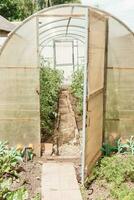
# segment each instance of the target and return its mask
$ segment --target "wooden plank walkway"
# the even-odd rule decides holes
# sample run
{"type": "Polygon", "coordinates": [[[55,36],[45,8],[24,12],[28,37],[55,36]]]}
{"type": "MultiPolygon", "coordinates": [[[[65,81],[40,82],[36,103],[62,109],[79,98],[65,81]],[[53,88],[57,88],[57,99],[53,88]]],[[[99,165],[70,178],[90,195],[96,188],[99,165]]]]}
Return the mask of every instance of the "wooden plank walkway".
{"type": "Polygon", "coordinates": [[[42,200],[82,200],[82,195],[81,197],[80,189],[78,183],[76,179],[75,171],[74,167],[72,163],[58,163],[55,162],[51,163],[44,163],[42,170],[42,200]]]}

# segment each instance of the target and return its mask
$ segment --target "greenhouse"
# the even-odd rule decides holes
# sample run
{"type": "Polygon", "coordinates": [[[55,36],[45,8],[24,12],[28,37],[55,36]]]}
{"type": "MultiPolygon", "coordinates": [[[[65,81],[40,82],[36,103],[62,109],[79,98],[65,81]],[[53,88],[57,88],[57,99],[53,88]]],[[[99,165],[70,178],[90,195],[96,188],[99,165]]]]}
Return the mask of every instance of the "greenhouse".
{"type": "Polygon", "coordinates": [[[64,71],[64,84],[68,84],[71,80],[72,74],[82,65],[84,71],[83,120],[82,151],[82,160],[83,172],[85,168],[89,170],[100,155],[100,149],[104,140],[107,140],[112,133],[123,137],[127,137],[133,135],[134,129],[133,123],[134,119],[134,55],[134,34],[127,26],[117,19],[109,14],[94,8],[78,5],[69,5],[62,5],[45,9],[31,16],[11,32],[8,38],[2,48],[0,54],[0,111],[0,140],[8,140],[11,145],[21,144],[26,145],[33,144],[36,155],[40,155],[41,149],[40,118],[40,67],[43,59],[47,65],[49,64],[53,67],[64,71]]]}

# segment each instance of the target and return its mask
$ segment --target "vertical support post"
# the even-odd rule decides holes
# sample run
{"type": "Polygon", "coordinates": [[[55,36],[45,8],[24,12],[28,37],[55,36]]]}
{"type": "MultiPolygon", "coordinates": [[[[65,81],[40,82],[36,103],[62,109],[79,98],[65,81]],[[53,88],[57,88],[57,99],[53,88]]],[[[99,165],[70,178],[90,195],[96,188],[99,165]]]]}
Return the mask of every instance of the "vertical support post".
{"type": "Polygon", "coordinates": [[[82,140],[82,152],[81,167],[82,165],[81,170],[81,181],[84,186],[85,174],[85,152],[86,136],[86,123],[87,107],[87,81],[88,59],[88,51],[89,35],[89,27],[88,29],[89,23],[89,11],[87,7],[85,18],[85,39],[86,37],[85,42],[85,58],[84,75],[84,86],[83,90],[84,88],[83,95],[83,123],[82,140]]]}
{"type": "Polygon", "coordinates": [[[74,41],[72,41],[72,57],[73,69],[73,73],[75,70],[74,57],[74,41]]]}
{"type": "Polygon", "coordinates": [[[106,24],[106,30],[105,35],[106,33],[105,38],[105,58],[104,73],[104,87],[103,102],[103,142],[105,139],[105,127],[106,111],[106,101],[107,95],[106,97],[107,87],[107,75],[108,59],[108,49],[109,33],[109,20],[107,17],[106,24]]]}
{"type": "Polygon", "coordinates": [[[37,67],[40,67],[40,52],[39,39],[39,18],[40,17],[36,16],[36,30],[37,38],[36,37],[37,44],[37,67]]]}
{"type": "MultiPolygon", "coordinates": [[[[39,71],[38,72],[39,74],[38,75],[39,79],[38,84],[39,84],[37,90],[40,91],[40,53],[39,38],[39,18],[40,17],[36,16],[36,38],[37,52],[37,67],[39,71]]],[[[40,128],[40,156],[41,154],[41,127],[40,128]]],[[[40,95],[38,95],[39,99],[38,102],[39,100],[39,114],[40,112],[40,95]]],[[[40,125],[41,126],[41,122],[40,125]]],[[[40,114],[39,115],[40,117],[40,114]]]]}
{"type": "Polygon", "coordinates": [[[56,42],[57,41],[53,40],[53,55],[54,63],[53,61],[54,65],[54,70],[56,67],[56,42]]]}
{"type": "Polygon", "coordinates": [[[77,69],[79,69],[79,54],[78,43],[78,39],[77,41],[76,47],[77,49],[77,69]]]}

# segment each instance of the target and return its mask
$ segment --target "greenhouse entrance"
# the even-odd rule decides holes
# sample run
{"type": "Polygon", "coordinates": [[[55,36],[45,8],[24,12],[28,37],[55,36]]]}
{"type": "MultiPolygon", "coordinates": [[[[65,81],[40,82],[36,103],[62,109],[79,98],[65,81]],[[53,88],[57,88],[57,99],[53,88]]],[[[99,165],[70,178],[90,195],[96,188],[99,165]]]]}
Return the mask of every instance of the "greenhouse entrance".
{"type": "Polygon", "coordinates": [[[87,32],[86,15],[82,11],[77,12],[76,8],[70,7],[69,9],[71,13],[64,13],[64,10],[59,13],[57,11],[53,11],[54,13],[50,14],[42,15],[38,17],[38,41],[40,64],[41,68],[40,83],[41,121],[41,130],[42,154],[49,158],[50,158],[50,153],[53,159],[57,155],[61,157],[80,160],[81,144],[82,133],[83,99],[83,92],[84,70],[86,66],[85,58],[86,50],[85,39],[87,36],[87,32]],[[51,150],[45,150],[48,148],[51,150]],[[49,80],[46,78],[49,77],[49,80]],[[51,99],[48,97],[51,96],[51,99]]]}
{"type": "Polygon", "coordinates": [[[1,93],[0,100],[0,140],[7,140],[12,145],[21,144],[24,146],[32,145],[36,154],[40,156],[41,148],[41,136],[40,129],[42,128],[46,130],[50,131],[51,123],[46,124],[46,120],[41,124],[42,106],[42,102],[40,106],[40,100],[44,98],[46,102],[45,108],[43,111],[43,117],[48,112],[47,108],[52,108],[52,104],[57,102],[56,93],[60,92],[58,104],[61,103],[58,111],[49,113],[49,117],[56,119],[54,126],[54,131],[57,132],[59,117],[65,122],[69,119],[70,129],[72,121],[74,125],[73,129],[77,128],[73,133],[75,140],[78,137],[81,144],[81,149],[79,153],[81,158],[82,170],[82,178],[85,170],[89,171],[100,155],[100,149],[102,145],[103,139],[108,140],[110,135],[114,133],[121,136],[133,135],[134,130],[133,123],[133,109],[134,111],[133,98],[134,82],[133,77],[134,49],[132,44],[134,44],[134,36],[130,29],[116,18],[102,11],[88,7],[77,5],[61,5],[59,6],[50,8],[41,11],[28,18],[11,33],[1,50],[0,55],[0,89],[1,93]],[[77,117],[74,111],[77,106],[82,109],[82,124],[79,132],[77,117]],[[80,100],[74,105],[74,101],[68,89],[69,85],[73,92],[76,92],[76,87],[83,91],[83,98],[78,91],[76,98],[80,100]],[[42,81],[41,76],[47,79],[46,89],[39,83],[42,81]],[[55,95],[54,96],[48,106],[46,99],[46,95],[49,98],[50,93],[55,95]],[[62,87],[60,91],[56,88],[59,83],[59,76],[62,77],[62,87]],[[82,90],[78,86],[83,74],[82,90]],[[68,108],[65,114],[64,106],[68,108]],[[50,85],[49,78],[53,78],[50,85]],[[78,104],[83,101],[83,106],[78,104]],[[68,116],[62,116],[68,113],[68,116]],[[57,70],[62,73],[57,73],[57,70]]]}
{"type": "MultiPolygon", "coordinates": [[[[53,131],[52,137],[50,137],[50,141],[53,142],[54,148],[52,154],[68,157],[73,157],[73,159],[81,159],[82,167],[82,174],[84,170],[85,156],[85,141],[87,142],[88,146],[86,158],[86,163],[91,166],[91,165],[100,155],[99,151],[102,145],[103,131],[103,111],[104,75],[106,62],[105,58],[107,34],[107,19],[105,15],[83,8],[69,7],[69,10],[67,9],[60,10],[60,15],[58,9],[52,11],[46,15],[42,14],[38,17],[38,44],[39,49],[38,49],[40,60],[41,70],[46,70],[48,65],[55,74],[56,69],[62,72],[63,77],[61,87],[57,109],[58,109],[55,124],[55,129],[53,131]],[[72,93],[75,98],[75,105],[73,105],[72,93]],[[91,134],[86,135],[86,129],[91,134]],[[94,119],[93,121],[89,119],[94,119]]],[[[46,95],[45,90],[41,89],[41,100],[44,93],[44,100],[46,95]]],[[[41,141],[46,144],[47,134],[44,134],[44,140],[41,141]]],[[[43,113],[42,102],[41,104],[41,117],[43,113]]],[[[44,125],[44,130],[48,126],[44,125]]],[[[43,118],[41,118],[41,123],[42,125],[43,118]]],[[[51,143],[47,144],[50,148],[51,143]]],[[[44,76],[48,73],[47,71],[44,76]]],[[[50,124],[50,117],[49,122],[50,124]]]]}

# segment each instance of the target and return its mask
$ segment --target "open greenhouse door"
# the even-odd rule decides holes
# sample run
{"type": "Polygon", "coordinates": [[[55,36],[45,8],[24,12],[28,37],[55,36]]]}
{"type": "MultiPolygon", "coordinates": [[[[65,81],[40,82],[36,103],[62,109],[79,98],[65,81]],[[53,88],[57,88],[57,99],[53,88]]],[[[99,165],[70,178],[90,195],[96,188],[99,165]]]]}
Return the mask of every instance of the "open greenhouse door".
{"type": "Polygon", "coordinates": [[[87,170],[87,174],[88,172],[89,174],[92,167],[99,157],[100,155],[100,149],[102,145],[103,139],[103,133],[104,101],[104,96],[105,86],[104,81],[106,62],[106,53],[107,29],[108,25],[106,16],[100,13],[95,13],[91,10],[90,9],[89,20],[89,41],[88,48],[89,46],[88,59],[89,60],[88,67],[88,83],[87,116],[87,120],[86,141],[85,166],[87,170]]]}

